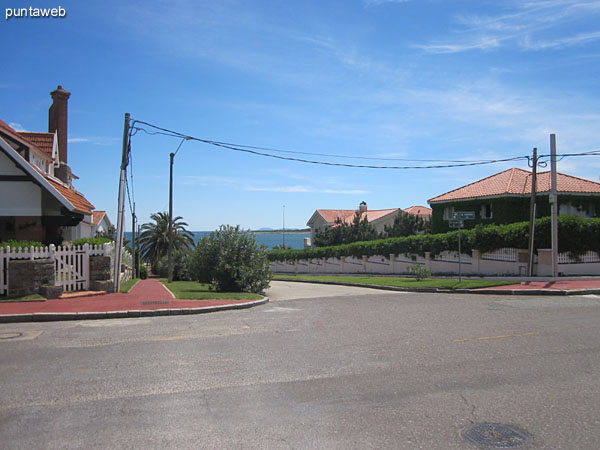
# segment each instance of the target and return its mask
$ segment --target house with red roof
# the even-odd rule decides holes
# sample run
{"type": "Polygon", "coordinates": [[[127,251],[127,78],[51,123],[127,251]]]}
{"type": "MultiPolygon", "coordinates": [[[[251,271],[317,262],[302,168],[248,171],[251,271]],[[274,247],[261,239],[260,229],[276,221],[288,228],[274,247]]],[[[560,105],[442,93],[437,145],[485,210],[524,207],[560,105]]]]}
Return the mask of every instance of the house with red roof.
{"type": "Polygon", "coordinates": [[[360,215],[361,220],[366,219],[375,229],[379,233],[383,232],[386,226],[392,226],[397,215],[403,212],[427,218],[431,215],[431,211],[428,207],[418,206],[412,206],[404,210],[397,208],[377,210],[369,210],[366,202],[362,201],[357,209],[353,210],[333,209],[317,209],[313,214],[307,223],[311,230],[311,242],[314,242],[317,231],[322,231],[330,227],[336,226],[337,219],[348,224],[352,223],[356,214],[360,215]]]}
{"type": "MultiPolygon", "coordinates": [[[[448,221],[456,211],[475,212],[475,220],[464,220],[464,228],[471,228],[478,224],[505,224],[529,220],[532,183],[532,173],[518,168],[512,168],[463,186],[428,200],[432,210],[432,232],[436,233],[449,231],[448,221]]],[[[600,213],[600,183],[560,173],[557,173],[557,186],[559,213],[587,218],[598,217],[600,213]]],[[[551,172],[537,172],[536,191],[536,217],[550,216],[549,194],[551,187],[551,172]]]]}
{"type": "Polygon", "coordinates": [[[94,206],[79,192],[72,186],[72,180],[78,178],[72,173],[67,161],[67,104],[70,93],[60,86],[51,93],[53,101],[49,111],[49,123],[48,132],[29,132],[17,131],[0,119],[0,189],[2,193],[0,197],[0,241],[13,240],[29,240],[60,244],[65,239],[69,240],[78,237],[93,237],[94,234],[82,236],[86,230],[78,225],[87,222],[92,223],[94,206]]]}

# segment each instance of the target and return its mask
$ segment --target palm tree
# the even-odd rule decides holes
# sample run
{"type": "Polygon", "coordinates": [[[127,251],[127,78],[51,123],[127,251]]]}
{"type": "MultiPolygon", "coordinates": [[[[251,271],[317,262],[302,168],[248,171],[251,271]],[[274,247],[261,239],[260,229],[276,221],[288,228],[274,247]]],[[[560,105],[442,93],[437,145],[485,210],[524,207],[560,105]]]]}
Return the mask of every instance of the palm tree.
{"type": "MultiPolygon", "coordinates": [[[[149,217],[155,222],[146,223],[142,225],[139,239],[142,258],[146,261],[154,264],[161,258],[167,255],[169,243],[169,214],[166,212],[156,212],[149,217]]],[[[182,217],[178,216],[173,219],[172,227],[173,229],[173,250],[188,251],[193,244],[193,234],[185,228],[188,224],[182,221],[182,217]]]]}

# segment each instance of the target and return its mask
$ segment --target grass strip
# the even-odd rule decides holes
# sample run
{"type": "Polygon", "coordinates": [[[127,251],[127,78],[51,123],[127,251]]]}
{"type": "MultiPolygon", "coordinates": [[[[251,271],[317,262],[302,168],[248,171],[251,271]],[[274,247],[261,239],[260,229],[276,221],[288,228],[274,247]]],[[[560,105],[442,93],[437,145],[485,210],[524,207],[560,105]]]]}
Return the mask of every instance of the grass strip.
{"type": "Polygon", "coordinates": [[[293,279],[311,281],[317,281],[332,282],[354,284],[366,284],[382,286],[389,286],[407,288],[427,288],[450,289],[473,289],[491,287],[503,285],[516,284],[513,281],[478,280],[464,279],[461,281],[454,279],[428,278],[417,280],[416,278],[400,277],[358,276],[345,276],[297,275],[292,275],[274,275],[272,279],[293,279]]]}
{"type": "Polygon", "coordinates": [[[21,302],[35,302],[44,301],[47,299],[46,298],[38,294],[31,294],[29,295],[17,297],[10,297],[4,298],[0,297],[0,303],[21,302]]]}
{"type": "Polygon", "coordinates": [[[122,293],[129,293],[131,290],[140,279],[141,278],[133,278],[129,280],[120,284],[120,288],[119,292],[122,293]]]}
{"type": "Polygon", "coordinates": [[[177,299],[186,300],[205,300],[203,299],[218,300],[222,299],[231,300],[258,300],[263,298],[261,295],[243,292],[217,292],[211,285],[190,281],[173,281],[172,283],[168,283],[166,278],[160,278],[159,281],[169,289],[177,299]]]}

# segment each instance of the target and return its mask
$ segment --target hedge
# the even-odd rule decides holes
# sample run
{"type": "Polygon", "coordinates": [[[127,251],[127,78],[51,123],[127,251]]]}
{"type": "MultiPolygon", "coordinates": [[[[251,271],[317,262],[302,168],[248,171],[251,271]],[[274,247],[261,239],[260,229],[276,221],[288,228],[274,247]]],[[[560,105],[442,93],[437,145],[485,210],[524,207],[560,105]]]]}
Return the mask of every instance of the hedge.
{"type": "Polygon", "coordinates": [[[106,243],[112,242],[112,239],[106,238],[80,238],[72,241],[71,244],[73,246],[80,246],[86,244],[86,243],[90,245],[90,246],[95,245],[102,245],[106,243]]]}
{"type": "Polygon", "coordinates": [[[0,248],[4,248],[8,247],[13,248],[29,248],[33,246],[34,247],[44,247],[44,244],[40,242],[34,241],[24,241],[8,240],[10,241],[6,241],[0,242],[0,248]]]}
{"type": "MultiPolygon", "coordinates": [[[[446,250],[458,251],[458,230],[445,233],[421,235],[352,243],[344,245],[295,250],[275,250],[268,252],[269,261],[292,261],[305,259],[350,256],[355,257],[396,254],[416,254],[423,255],[428,251],[434,256],[446,250]]],[[[461,230],[461,251],[470,255],[474,248],[483,252],[491,252],[501,248],[519,248],[524,249],[528,248],[529,226],[528,221],[504,225],[480,225],[468,230],[461,230]]],[[[590,250],[600,251],[600,219],[586,219],[570,216],[558,216],[559,252],[569,252],[574,256],[580,255],[590,250]]],[[[551,217],[536,219],[535,248],[551,248],[551,217]]]]}

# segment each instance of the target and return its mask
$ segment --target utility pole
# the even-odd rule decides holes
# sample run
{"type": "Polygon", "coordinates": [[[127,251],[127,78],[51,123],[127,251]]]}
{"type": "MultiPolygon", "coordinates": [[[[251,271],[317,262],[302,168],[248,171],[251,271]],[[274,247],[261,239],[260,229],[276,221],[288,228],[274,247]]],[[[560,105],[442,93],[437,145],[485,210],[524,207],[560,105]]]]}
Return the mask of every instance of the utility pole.
{"type": "Polygon", "coordinates": [[[173,279],[173,262],[172,258],[173,238],[173,212],[173,165],[174,161],[175,153],[170,153],[170,174],[169,197],[169,206],[168,243],[168,283],[172,283],[173,279]]]}
{"type": "Polygon", "coordinates": [[[132,261],[133,265],[132,270],[132,277],[136,279],[136,261],[137,263],[136,256],[136,239],[135,226],[136,222],[135,207],[135,202],[133,206],[132,217],[132,239],[131,243],[132,257],[132,261]]]}
{"type": "Polygon", "coordinates": [[[118,201],[117,232],[113,273],[114,278],[114,292],[119,292],[120,286],[120,279],[122,255],[124,224],[124,194],[126,175],[126,170],[128,163],[128,139],[130,118],[130,114],[126,112],[124,124],[121,170],[120,175],[118,201]]]}
{"type": "Polygon", "coordinates": [[[138,237],[137,246],[137,253],[136,251],[137,259],[137,274],[136,278],[141,278],[141,253],[140,248],[139,239],[141,228],[139,224],[138,223],[137,232],[138,237]]]}
{"type": "Polygon", "coordinates": [[[558,207],[557,184],[556,151],[556,138],[555,134],[551,134],[550,137],[551,163],[551,190],[549,200],[551,204],[551,231],[552,253],[552,277],[558,277],[558,207]]]}
{"type": "Polygon", "coordinates": [[[168,249],[167,253],[168,263],[168,283],[171,283],[173,280],[173,261],[172,257],[173,241],[173,172],[174,158],[184,141],[192,139],[188,136],[184,136],[179,145],[174,153],[170,153],[170,173],[169,196],[169,217],[168,234],[169,232],[168,241],[168,249]]]}
{"type": "Polygon", "coordinates": [[[534,244],[535,226],[536,204],[537,180],[537,148],[533,148],[533,152],[532,173],[531,190],[530,213],[529,240],[528,247],[528,260],[527,273],[528,277],[533,277],[534,244]]]}

